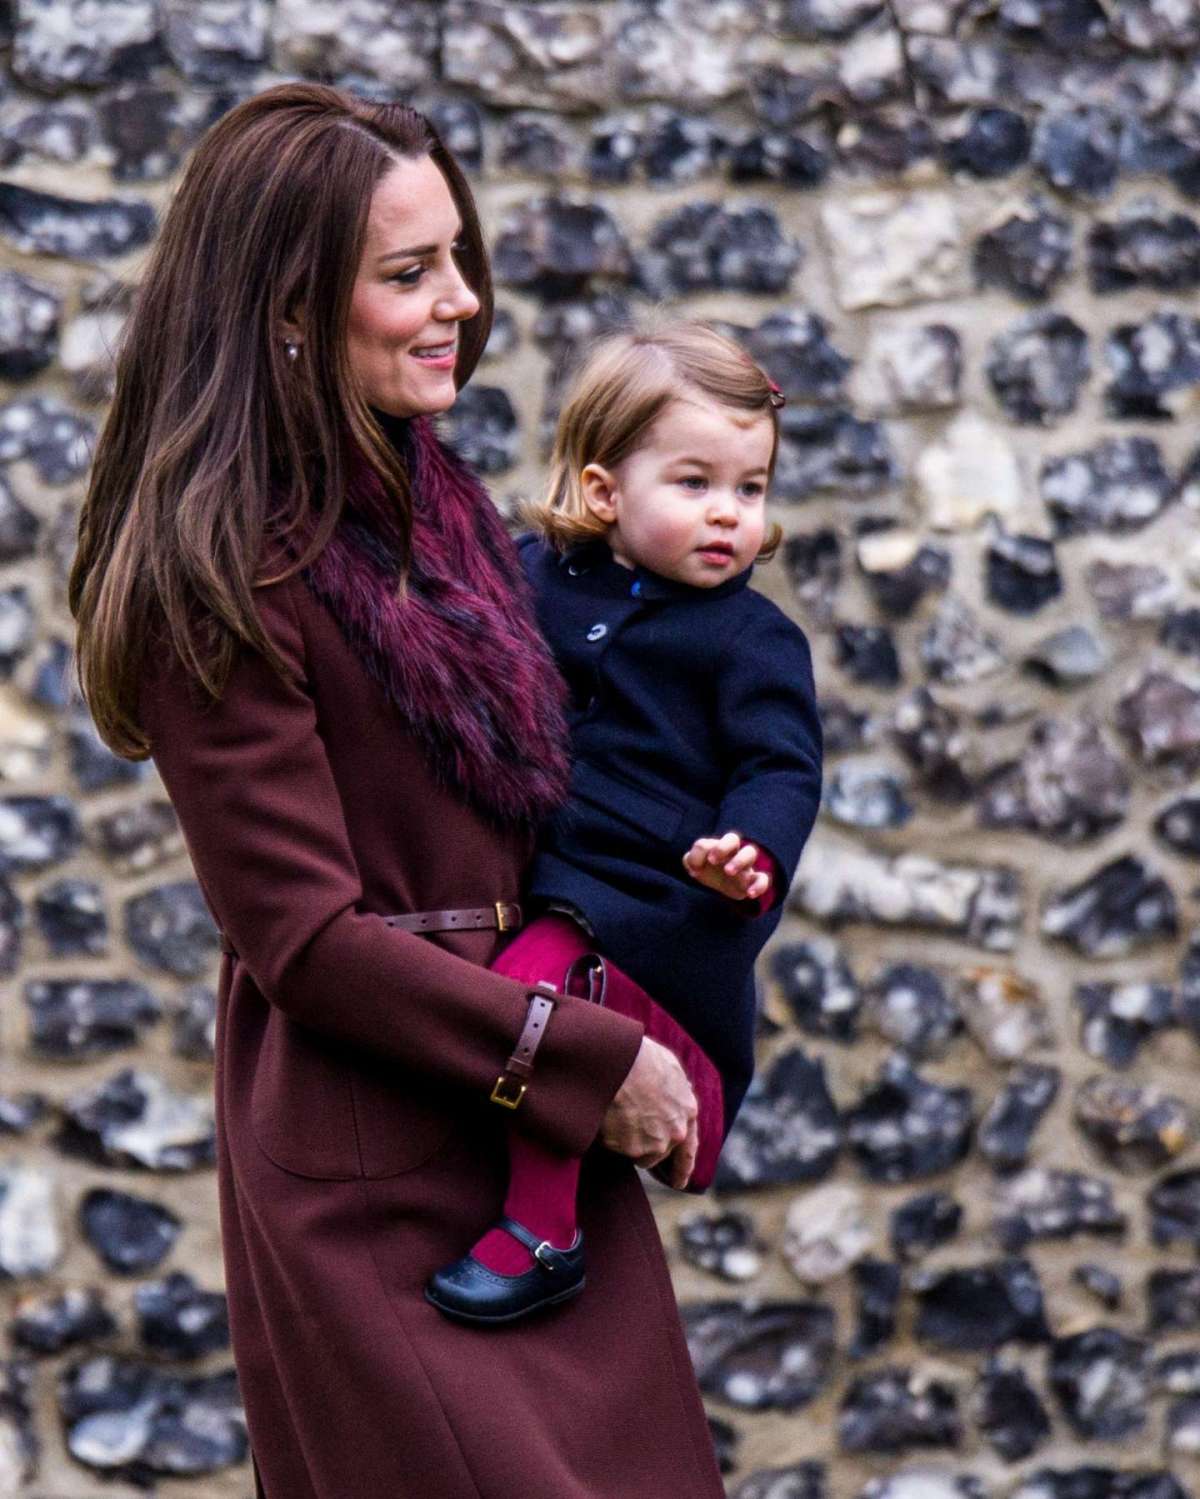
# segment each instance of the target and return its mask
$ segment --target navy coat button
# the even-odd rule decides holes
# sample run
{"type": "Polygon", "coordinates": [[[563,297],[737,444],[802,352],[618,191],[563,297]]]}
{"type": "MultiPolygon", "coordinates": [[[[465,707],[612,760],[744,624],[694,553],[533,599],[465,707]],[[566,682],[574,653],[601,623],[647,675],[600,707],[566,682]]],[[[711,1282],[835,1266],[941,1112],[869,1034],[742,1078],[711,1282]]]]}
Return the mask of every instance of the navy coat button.
{"type": "Polygon", "coordinates": [[[596,642],[602,639],[606,636],[608,628],[606,624],[602,623],[596,623],[588,630],[586,638],[590,642],[596,642]]]}
{"type": "Polygon", "coordinates": [[[575,577],[579,576],[581,570],[578,566],[572,563],[573,564],[568,564],[567,571],[570,577],[575,577]]]}

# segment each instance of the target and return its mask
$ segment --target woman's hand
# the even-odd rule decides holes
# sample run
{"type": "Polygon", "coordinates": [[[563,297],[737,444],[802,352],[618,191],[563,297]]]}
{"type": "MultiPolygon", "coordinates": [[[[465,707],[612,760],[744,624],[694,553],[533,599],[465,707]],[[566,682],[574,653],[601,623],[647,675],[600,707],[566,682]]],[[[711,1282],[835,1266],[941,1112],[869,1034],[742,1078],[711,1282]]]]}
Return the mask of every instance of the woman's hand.
{"type": "Polygon", "coordinates": [[[649,1169],[670,1157],[670,1184],[679,1190],[686,1186],[694,1168],[698,1146],[698,1105],[685,1071],[673,1052],[646,1036],[624,1082],[610,1104],[601,1125],[600,1140],[609,1149],[632,1158],[638,1165],[649,1169]]]}
{"type": "Polygon", "coordinates": [[[697,882],[731,899],[738,900],[756,900],[765,895],[771,884],[771,876],[766,870],[754,868],[760,851],[754,844],[744,843],[737,832],[731,831],[719,838],[707,837],[697,838],[683,858],[683,865],[697,882]]]}

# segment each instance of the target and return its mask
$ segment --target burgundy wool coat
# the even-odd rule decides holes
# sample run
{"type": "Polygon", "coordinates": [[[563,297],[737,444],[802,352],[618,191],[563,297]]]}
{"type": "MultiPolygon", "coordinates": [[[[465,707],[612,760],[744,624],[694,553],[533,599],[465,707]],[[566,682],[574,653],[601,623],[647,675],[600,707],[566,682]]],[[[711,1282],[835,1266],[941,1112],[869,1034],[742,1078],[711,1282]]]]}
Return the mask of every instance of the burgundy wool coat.
{"type": "MultiPolygon", "coordinates": [[[[655,1223],[632,1163],[597,1146],[586,1155],[579,1198],[589,1257],[587,1290],[569,1305],[506,1329],[475,1330],[447,1322],[421,1295],[430,1272],[462,1253],[501,1209],[506,1177],[505,1112],[487,1098],[526,1016],[523,986],[488,970],[496,933],[415,936],[384,925],[382,914],[516,900],[529,847],[521,836],[500,834],[439,785],[399,712],[350,649],[329,612],[298,577],[259,591],[262,619],[292,672],[286,684],[256,654],[243,652],[220,704],[202,703],[168,653],[157,652],[143,687],[143,722],[209,904],[238,954],[221,960],[215,1071],[219,1203],[233,1346],[261,1488],[268,1499],[719,1499],[724,1494],[655,1223]]],[[[519,1117],[523,1129],[564,1152],[587,1151],[641,1041],[635,1022],[570,998],[553,1013],[519,1117]]]]}

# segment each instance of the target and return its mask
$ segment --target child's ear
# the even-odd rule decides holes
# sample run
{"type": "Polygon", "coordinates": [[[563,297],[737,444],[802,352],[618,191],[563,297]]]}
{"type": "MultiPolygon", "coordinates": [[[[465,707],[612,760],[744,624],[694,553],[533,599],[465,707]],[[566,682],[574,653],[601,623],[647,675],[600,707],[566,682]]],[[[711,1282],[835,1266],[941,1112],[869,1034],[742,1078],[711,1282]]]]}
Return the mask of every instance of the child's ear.
{"type": "Polygon", "coordinates": [[[580,484],[584,502],[588,510],[598,519],[607,524],[615,523],[617,513],[617,487],[615,479],[611,472],[599,464],[589,464],[583,470],[580,477],[580,484]]]}

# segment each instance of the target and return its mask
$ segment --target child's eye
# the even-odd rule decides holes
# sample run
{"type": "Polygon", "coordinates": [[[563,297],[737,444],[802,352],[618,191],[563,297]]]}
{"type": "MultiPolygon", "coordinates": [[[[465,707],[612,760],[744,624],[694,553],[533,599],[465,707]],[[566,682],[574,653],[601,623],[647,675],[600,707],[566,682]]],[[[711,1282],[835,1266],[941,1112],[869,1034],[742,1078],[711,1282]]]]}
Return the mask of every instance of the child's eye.
{"type": "Polygon", "coordinates": [[[705,487],[706,481],[703,476],[695,475],[681,477],[679,483],[686,488],[691,488],[698,492],[705,487]]]}
{"type": "Polygon", "coordinates": [[[756,498],[760,496],[765,492],[765,488],[761,483],[755,482],[748,482],[742,486],[742,494],[748,498],[756,498]]]}

